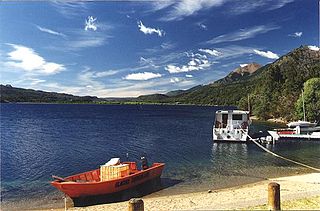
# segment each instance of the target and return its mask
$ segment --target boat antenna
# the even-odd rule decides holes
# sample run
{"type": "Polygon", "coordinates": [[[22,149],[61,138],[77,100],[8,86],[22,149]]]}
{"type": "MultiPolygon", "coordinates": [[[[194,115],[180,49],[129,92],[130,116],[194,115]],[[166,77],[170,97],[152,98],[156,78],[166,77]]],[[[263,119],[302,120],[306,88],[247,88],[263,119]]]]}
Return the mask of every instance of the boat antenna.
{"type": "Polygon", "coordinates": [[[302,91],[302,95],[303,107],[304,121],[306,121],[306,117],[305,108],[304,93],[303,88],[302,91]]]}

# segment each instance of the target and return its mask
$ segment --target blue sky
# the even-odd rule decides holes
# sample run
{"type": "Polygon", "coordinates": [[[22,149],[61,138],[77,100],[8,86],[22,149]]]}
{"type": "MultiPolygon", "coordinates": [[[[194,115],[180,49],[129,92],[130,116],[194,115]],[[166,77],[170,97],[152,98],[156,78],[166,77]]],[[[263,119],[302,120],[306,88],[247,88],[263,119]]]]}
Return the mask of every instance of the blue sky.
{"type": "Polygon", "coordinates": [[[183,0],[177,1],[169,0],[167,1],[109,1],[67,3],[63,1],[33,2],[0,2],[0,68],[1,72],[0,83],[25,88],[68,93],[82,96],[89,95],[104,97],[133,97],[145,94],[162,93],[178,89],[186,89],[201,84],[207,84],[223,77],[239,66],[254,62],[264,65],[273,61],[300,45],[319,46],[318,0],[183,0]]]}

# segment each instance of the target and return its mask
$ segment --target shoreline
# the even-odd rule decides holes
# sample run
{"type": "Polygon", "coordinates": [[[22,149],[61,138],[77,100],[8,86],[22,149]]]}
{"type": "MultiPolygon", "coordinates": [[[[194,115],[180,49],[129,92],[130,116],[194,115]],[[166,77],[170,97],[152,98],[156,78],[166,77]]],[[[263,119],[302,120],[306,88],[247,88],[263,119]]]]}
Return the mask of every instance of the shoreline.
{"type": "MultiPolygon", "coordinates": [[[[281,201],[292,201],[300,199],[320,196],[320,173],[309,173],[300,175],[271,178],[257,182],[226,188],[209,191],[204,191],[171,195],[163,196],[156,196],[156,192],[146,196],[142,197],[144,202],[145,210],[196,210],[201,209],[208,210],[217,209],[221,210],[226,209],[245,209],[249,207],[261,206],[267,203],[267,185],[271,182],[276,182],[280,184],[281,194],[281,201]]],[[[81,211],[94,210],[92,211],[113,210],[128,210],[128,201],[120,202],[107,204],[95,205],[84,207],[69,207],[68,210],[81,211]]],[[[56,208],[52,209],[45,209],[47,210],[60,211],[64,210],[64,208],[56,208]]],[[[33,209],[37,211],[41,209],[33,209]]],[[[319,203],[319,209],[320,207],[320,201],[319,203]]]]}

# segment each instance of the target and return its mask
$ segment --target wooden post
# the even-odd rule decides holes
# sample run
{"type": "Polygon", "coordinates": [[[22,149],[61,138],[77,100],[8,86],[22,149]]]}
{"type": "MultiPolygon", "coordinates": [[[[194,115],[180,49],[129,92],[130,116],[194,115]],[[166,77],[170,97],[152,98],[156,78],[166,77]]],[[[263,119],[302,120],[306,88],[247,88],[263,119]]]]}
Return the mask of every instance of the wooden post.
{"type": "Polygon", "coordinates": [[[64,201],[65,211],[67,211],[67,197],[65,193],[64,195],[64,201]]]}
{"type": "Polygon", "coordinates": [[[132,198],[134,199],[130,199],[129,203],[129,207],[128,210],[131,211],[144,211],[144,203],[142,199],[138,198],[132,198]]]}
{"type": "Polygon", "coordinates": [[[268,184],[268,209],[270,210],[277,211],[281,210],[280,207],[280,185],[277,183],[273,182],[268,184]]]}

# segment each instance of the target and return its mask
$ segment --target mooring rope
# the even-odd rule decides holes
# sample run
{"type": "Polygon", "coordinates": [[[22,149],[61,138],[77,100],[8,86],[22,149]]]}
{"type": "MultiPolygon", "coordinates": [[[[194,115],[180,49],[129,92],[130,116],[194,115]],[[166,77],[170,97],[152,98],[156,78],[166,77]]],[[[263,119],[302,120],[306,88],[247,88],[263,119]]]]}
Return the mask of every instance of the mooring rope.
{"type": "Polygon", "coordinates": [[[313,170],[320,172],[320,169],[304,164],[293,160],[282,156],[275,153],[271,151],[264,147],[255,140],[249,135],[248,136],[250,139],[252,141],[259,147],[268,153],[269,153],[274,156],[282,159],[296,164],[313,170]]]}

